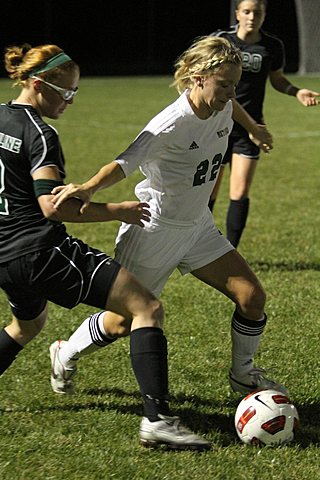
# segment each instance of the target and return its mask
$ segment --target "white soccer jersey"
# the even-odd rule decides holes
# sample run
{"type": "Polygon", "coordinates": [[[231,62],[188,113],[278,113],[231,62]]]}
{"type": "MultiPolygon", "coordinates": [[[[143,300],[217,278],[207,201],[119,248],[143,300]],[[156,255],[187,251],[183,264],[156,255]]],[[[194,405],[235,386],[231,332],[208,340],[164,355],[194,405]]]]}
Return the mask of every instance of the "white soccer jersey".
{"type": "Polygon", "coordinates": [[[174,102],[153,118],[140,133],[133,142],[116,160],[122,168],[126,176],[139,167],[146,178],[136,186],[135,192],[140,201],[149,203],[153,215],[165,221],[176,224],[192,224],[205,214],[208,208],[208,201],[227,147],[228,137],[233,125],[232,114],[232,101],[228,102],[223,111],[219,112],[205,120],[199,119],[192,110],[187,97],[190,92],[186,91],[174,102]]]}

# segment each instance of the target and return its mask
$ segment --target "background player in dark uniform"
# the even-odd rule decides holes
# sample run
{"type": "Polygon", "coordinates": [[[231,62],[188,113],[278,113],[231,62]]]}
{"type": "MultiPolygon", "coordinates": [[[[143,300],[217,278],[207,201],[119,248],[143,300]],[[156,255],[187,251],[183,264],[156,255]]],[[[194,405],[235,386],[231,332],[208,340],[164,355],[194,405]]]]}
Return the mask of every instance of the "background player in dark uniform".
{"type": "MultiPolygon", "coordinates": [[[[79,214],[79,199],[70,199],[58,211],[53,207],[51,191],[55,186],[63,184],[64,173],[64,158],[56,130],[43,121],[42,116],[57,119],[73,101],[79,82],[79,66],[56,45],[45,45],[33,48],[27,45],[23,47],[9,47],[5,54],[5,66],[10,76],[22,89],[17,99],[0,106],[0,286],[6,293],[13,315],[11,323],[0,331],[0,375],[8,368],[22,348],[41,331],[47,318],[48,300],[70,309],[82,303],[104,310],[108,309],[123,316],[123,322],[108,321],[104,311],[92,315],[87,319],[94,344],[105,345],[130,332],[130,351],[132,364],[144,401],[144,416],[141,423],[140,438],[145,444],[164,443],[173,447],[199,449],[209,448],[210,444],[181,425],[178,417],[171,417],[168,404],[168,376],[166,339],[162,331],[163,311],[161,303],[128,271],[107,255],[68,235],[62,221],[75,222],[90,222],[120,220],[142,226],[149,218],[148,204],[135,201],[116,204],[91,203],[85,213],[79,214]]],[[[64,368],[59,359],[59,341],[50,350],[53,369],[51,380],[54,390],[61,393],[72,387],[72,375],[76,369],[64,368]]]]}
{"type": "MultiPolygon", "coordinates": [[[[243,58],[243,66],[242,75],[236,91],[236,99],[258,123],[263,124],[263,106],[266,83],[269,77],[272,86],[280,92],[296,97],[301,104],[307,106],[317,105],[319,93],[305,89],[300,89],[292,85],[283,73],[285,58],[284,46],[281,40],[260,29],[265,19],[267,0],[237,0],[235,13],[238,23],[227,31],[219,31],[211,34],[215,36],[222,36],[233,42],[242,52],[243,58]]],[[[236,122],[229,140],[229,146],[223,161],[223,166],[229,162],[231,167],[229,192],[230,200],[226,221],[227,227],[227,237],[232,244],[237,247],[246,224],[249,208],[249,191],[251,186],[260,152],[259,148],[250,139],[247,132],[236,122]]],[[[212,210],[217,197],[224,169],[221,168],[218,180],[213,190],[208,207],[212,210]]]]}

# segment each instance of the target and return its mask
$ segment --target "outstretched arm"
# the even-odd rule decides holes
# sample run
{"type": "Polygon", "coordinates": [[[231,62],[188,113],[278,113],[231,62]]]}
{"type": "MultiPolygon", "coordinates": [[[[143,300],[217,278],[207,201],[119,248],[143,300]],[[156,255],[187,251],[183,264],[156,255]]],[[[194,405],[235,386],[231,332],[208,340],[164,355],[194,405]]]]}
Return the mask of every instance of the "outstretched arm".
{"type": "MultiPolygon", "coordinates": [[[[59,186],[52,189],[69,189],[62,201],[59,209],[56,208],[53,202],[54,198],[50,191],[51,185],[60,181],[60,176],[58,171],[53,167],[46,167],[37,171],[33,174],[34,186],[38,201],[40,207],[44,216],[49,219],[54,221],[78,223],[97,222],[104,222],[113,220],[117,220],[132,224],[136,224],[143,227],[145,222],[150,221],[149,204],[136,201],[126,201],[119,203],[100,203],[88,202],[84,210],[83,207],[81,195],[87,191],[85,189],[81,190],[81,186],[59,186]],[[74,193],[76,191],[76,199],[74,193]],[[83,211],[81,211],[81,203],[83,211]]],[[[61,195],[65,190],[61,190],[61,195]]]]}
{"type": "Polygon", "coordinates": [[[307,89],[301,88],[301,89],[291,84],[289,80],[285,77],[281,69],[276,71],[270,72],[269,76],[271,84],[276,90],[282,93],[292,96],[296,97],[301,104],[305,106],[315,106],[320,104],[320,98],[319,100],[320,93],[307,89]]]}
{"type": "Polygon", "coordinates": [[[233,120],[239,123],[248,133],[252,142],[254,143],[266,153],[273,148],[272,142],[273,144],[272,136],[267,129],[265,125],[257,124],[255,121],[237,101],[233,98],[233,112],[232,116],[233,120]]]}
{"type": "Polygon", "coordinates": [[[54,188],[51,193],[54,195],[52,202],[57,210],[63,202],[73,197],[81,200],[82,204],[80,211],[82,214],[88,206],[91,198],[94,193],[99,190],[111,186],[125,178],[124,172],[118,163],[114,161],[104,166],[92,177],[87,181],[80,185],[71,183],[67,185],[54,188]]]}

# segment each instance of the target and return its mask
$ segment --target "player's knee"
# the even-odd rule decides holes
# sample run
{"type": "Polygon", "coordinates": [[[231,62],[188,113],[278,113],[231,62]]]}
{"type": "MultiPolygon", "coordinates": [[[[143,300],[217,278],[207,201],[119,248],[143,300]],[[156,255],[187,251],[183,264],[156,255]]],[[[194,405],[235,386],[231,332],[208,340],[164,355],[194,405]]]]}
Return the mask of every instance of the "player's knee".
{"type": "Polygon", "coordinates": [[[154,297],[147,302],[136,316],[134,322],[135,328],[138,323],[140,327],[146,326],[153,327],[162,328],[164,320],[164,310],[161,301],[154,297]]]}
{"type": "Polygon", "coordinates": [[[247,290],[241,299],[240,298],[239,306],[241,310],[247,318],[260,318],[263,314],[266,301],[266,294],[264,290],[260,284],[255,284],[248,288],[247,290]]]}
{"type": "Polygon", "coordinates": [[[163,326],[164,318],[164,310],[162,304],[159,299],[153,299],[151,303],[151,318],[154,320],[155,324],[154,326],[162,328],[161,327],[163,326]]]}
{"type": "Polygon", "coordinates": [[[22,321],[15,319],[13,321],[8,327],[9,333],[16,339],[19,344],[25,345],[29,342],[39,334],[43,328],[45,324],[46,318],[45,316],[41,316],[36,319],[26,321],[22,321]]]}
{"type": "Polygon", "coordinates": [[[147,290],[143,286],[143,291],[140,297],[139,309],[136,310],[136,315],[140,320],[147,325],[161,328],[163,324],[164,320],[164,310],[161,302],[154,294],[147,290]]]}

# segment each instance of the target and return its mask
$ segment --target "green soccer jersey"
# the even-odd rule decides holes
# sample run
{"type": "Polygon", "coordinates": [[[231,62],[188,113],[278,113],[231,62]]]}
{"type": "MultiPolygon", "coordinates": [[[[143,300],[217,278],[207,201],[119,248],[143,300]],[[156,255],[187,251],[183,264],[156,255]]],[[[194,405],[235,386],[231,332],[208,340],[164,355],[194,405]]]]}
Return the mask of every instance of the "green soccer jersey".
{"type": "Polygon", "coordinates": [[[61,178],[65,178],[64,159],[57,131],[52,127],[43,121],[31,105],[15,104],[10,102],[0,105],[0,263],[4,262],[31,252],[46,248],[66,235],[65,226],[59,222],[54,222],[45,218],[38,203],[34,188],[32,173],[46,166],[56,166],[60,172],[61,178]]]}

